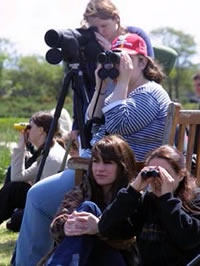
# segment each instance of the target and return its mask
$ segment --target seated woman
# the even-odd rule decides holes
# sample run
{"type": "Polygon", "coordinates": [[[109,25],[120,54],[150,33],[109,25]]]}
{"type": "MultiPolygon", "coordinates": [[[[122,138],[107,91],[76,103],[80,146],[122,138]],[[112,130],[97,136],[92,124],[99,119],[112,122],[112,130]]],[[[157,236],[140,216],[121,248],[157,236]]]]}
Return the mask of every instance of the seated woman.
{"type": "Polygon", "coordinates": [[[103,236],[115,239],[127,239],[136,235],[136,237],[141,259],[141,265],[147,266],[156,265],[168,266],[170,265],[185,266],[200,253],[200,191],[195,182],[195,179],[190,175],[186,169],[184,155],[175,148],[168,145],[163,145],[152,152],[146,160],[146,166],[130,184],[126,189],[121,189],[116,198],[113,202],[104,212],[100,219],[88,213],[79,213],[80,218],[76,215],[73,225],[69,223],[65,224],[65,235],[95,234],[99,233],[103,236]]]}
{"type": "MultiPolygon", "coordinates": [[[[67,237],[65,234],[65,225],[67,221],[72,225],[76,215],[73,211],[88,211],[99,217],[105,208],[116,196],[119,189],[127,186],[129,181],[135,176],[135,160],[133,152],[127,143],[120,137],[116,135],[109,135],[111,136],[106,136],[95,144],[92,150],[92,156],[90,162],[88,175],[80,186],[76,187],[71,191],[66,193],[65,197],[60,206],[56,216],[51,224],[51,232],[53,237],[57,244],[57,246],[47,263],[43,258],[38,265],[71,265],[72,261],[78,258],[78,265],[109,265],[126,265],[120,249],[124,248],[122,244],[118,250],[110,243],[103,240],[100,236],[95,236],[67,237]],[[95,208],[93,208],[95,202],[95,208]]],[[[131,239],[129,243],[133,243],[133,239],[131,239]]]]}
{"type": "MultiPolygon", "coordinates": [[[[34,113],[30,120],[30,123],[25,130],[20,132],[20,136],[18,144],[13,150],[11,162],[11,181],[5,184],[0,191],[0,223],[10,218],[13,213],[14,209],[18,208],[23,209],[25,205],[26,197],[27,192],[34,182],[38,172],[42,149],[44,148],[48,133],[50,129],[51,123],[53,119],[53,115],[45,111],[34,113]],[[25,156],[28,157],[27,150],[27,142],[31,143],[34,148],[36,154],[37,151],[37,158],[27,167],[25,160],[25,156]]],[[[58,139],[60,144],[58,144],[56,137],[59,131],[59,123],[55,130],[54,135],[48,156],[47,156],[46,160],[41,177],[41,179],[45,178],[58,172],[60,166],[62,162],[65,152],[64,145],[63,141],[63,146],[59,145],[62,144],[62,139],[58,139]]],[[[19,219],[13,231],[18,231],[21,223],[21,217],[19,219]]],[[[9,223],[8,226],[9,229],[9,223]]]]}

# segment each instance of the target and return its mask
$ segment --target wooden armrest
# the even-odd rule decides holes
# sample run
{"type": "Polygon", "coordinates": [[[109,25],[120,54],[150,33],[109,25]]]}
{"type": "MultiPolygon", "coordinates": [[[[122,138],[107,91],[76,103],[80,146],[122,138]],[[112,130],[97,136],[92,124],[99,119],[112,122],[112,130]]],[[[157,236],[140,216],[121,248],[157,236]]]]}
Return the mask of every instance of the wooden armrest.
{"type": "Polygon", "coordinates": [[[71,169],[78,170],[76,169],[84,170],[88,170],[88,166],[89,164],[90,158],[77,157],[73,157],[69,159],[67,163],[69,169],[71,169]]]}

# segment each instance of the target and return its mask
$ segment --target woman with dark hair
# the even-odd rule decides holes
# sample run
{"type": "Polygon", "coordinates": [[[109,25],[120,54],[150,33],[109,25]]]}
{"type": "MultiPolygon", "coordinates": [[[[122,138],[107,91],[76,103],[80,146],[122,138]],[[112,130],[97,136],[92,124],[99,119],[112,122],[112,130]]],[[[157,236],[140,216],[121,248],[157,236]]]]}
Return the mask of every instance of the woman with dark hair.
{"type": "MultiPolygon", "coordinates": [[[[29,124],[25,129],[20,132],[20,136],[18,144],[13,150],[11,162],[11,181],[5,184],[0,191],[0,223],[10,218],[16,208],[23,209],[25,205],[26,197],[27,192],[34,182],[37,176],[41,158],[41,153],[45,145],[48,133],[50,129],[51,123],[53,119],[53,115],[49,112],[44,111],[40,111],[32,115],[30,119],[29,124]],[[30,143],[34,148],[35,152],[37,152],[37,159],[30,164],[29,167],[26,167],[25,162],[25,156],[27,159],[30,155],[27,151],[27,143],[30,143]]],[[[57,139],[57,135],[59,131],[59,123],[55,130],[54,134],[48,155],[45,162],[41,176],[41,179],[48,177],[58,172],[60,166],[62,162],[65,152],[64,146],[60,146],[65,144],[62,142],[62,138],[57,139]]],[[[21,216],[20,214],[16,222],[15,227],[8,223],[7,228],[18,232],[21,222],[21,216]]]]}
{"type": "MultiPolygon", "coordinates": [[[[184,155],[174,147],[167,145],[163,145],[152,152],[146,159],[146,165],[133,181],[129,185],[126,189],[121,189],[116,198],[113,202],[104,212],[100,220],[95,217],[91,217],[91,215],[85,216],[84,225],[74,224],[72,230],[75,235],[73,228],[77,228],[77,236],[83,227],[82,234],[90,234],[99,233],[103,236],[115,239],[126,239],[135,236],[141,259],[141,265],[148,266],[156,265],[169,266],[184,266],[200,254],[200,191],[196,184],[193,176],[186,170],[185,159],[184,155]]],[[[66,233],[70,236],[70,229],[66,233]]]]}
{"type": "MultiPolygon", "coordinates": [[[[53,237],[57,244],[57,246],[53,254],[46,264],[43,260],[37,265],[72,265],[73,258],[78,256],[77,265],[119,265],[126,265],[121,253],[120,250],[110,246],[108,242],[105,241],[98,236],[68,237],[65,233],[65,224],[68,220],[72,224],[77,212],[83,211],[87,211],[99,217],[105,208],[116,196],[118,192],[122,187],[126,187],[130,181],[135,175],[135,160],[133,152],[129,146],[120,136],[115,135],[106,136],[97,142],[93,147],[88,173],[86,178],[80,186],[76,187],[71,191],[66,194],[58,211],[56,216],[51,224],[51,232],[53,237]]],[[[129,242],[133,244],[133,239],[129,242]]],[[[124,248],[121,244],[120,249],[124,248]]]]}

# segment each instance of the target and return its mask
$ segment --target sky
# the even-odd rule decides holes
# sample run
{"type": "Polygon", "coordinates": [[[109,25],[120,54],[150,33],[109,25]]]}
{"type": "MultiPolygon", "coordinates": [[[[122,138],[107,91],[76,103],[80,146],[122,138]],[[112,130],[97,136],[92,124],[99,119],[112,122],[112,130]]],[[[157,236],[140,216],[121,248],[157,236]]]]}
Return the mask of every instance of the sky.
{"type": "MultiPolygon", "coordinates": [[[[23,55],[36,54],[43,55],[44,57],[49,48],[44,41],[44,34],[50,29],[62,30],[79,28],[82,15],[89,0],[10,0],[0,0],[0,38],[6,38],[13,42],[18,52],[23,55]]],[[[192,0],[188,1],[184,0],[167,0],[163,1],[159,0],[145,0],[141,1],[129,0],[113,0],[120,11],[121,19],[122,23],[126,25],[142,27],[148,34],[151,30],[161,27],[171,27],[176,30],[180,30],[187,34],[192,35],[198,46],[199,55],[197,61],[199,64],[200,58],[200,41],[199,18],[199,9],[197,6],[197,0],[192,0]]]]}

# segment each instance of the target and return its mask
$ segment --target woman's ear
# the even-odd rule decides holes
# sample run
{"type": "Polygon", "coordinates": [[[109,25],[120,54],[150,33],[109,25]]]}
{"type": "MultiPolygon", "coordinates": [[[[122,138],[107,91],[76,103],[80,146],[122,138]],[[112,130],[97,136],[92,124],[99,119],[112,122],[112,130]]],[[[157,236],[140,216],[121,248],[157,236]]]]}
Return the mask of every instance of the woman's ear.
{"type": "Polygon", "coordinates": [[[39,130],[40,134],[44,134],[42,133],[45,132],[43,127],[39,127],[39,130]]]}
{"type": "Polygon", "coordinates": [[[187,170],[186,169],[182,169],[179,173],[178,178],[179,176],[179,181],[181,182],[184,178],[186,176],[186,172],[187,170]]]}
{"type": "Polygon", "coordinates": [[[143,71],[146,67],[148,62],[148,59],[144,57],[141,57],[139,58],[140,62],[139,60],[140,67],[143,71]]]}

